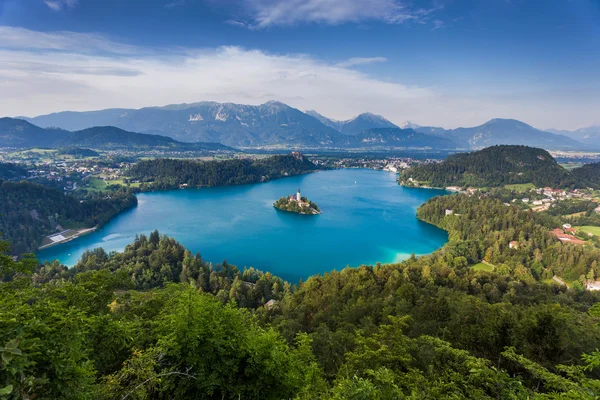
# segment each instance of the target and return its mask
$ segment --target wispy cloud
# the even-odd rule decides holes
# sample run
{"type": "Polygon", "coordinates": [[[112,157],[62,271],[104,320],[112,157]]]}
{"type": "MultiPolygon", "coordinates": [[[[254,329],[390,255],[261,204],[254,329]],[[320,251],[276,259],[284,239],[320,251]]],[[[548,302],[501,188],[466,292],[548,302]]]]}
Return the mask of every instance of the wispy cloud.
{"type": "Polygon", "coordinates": [[[78,0],[42,0],[44,4],[45,4],[51,9],[55,11],[60,11],[64,9],[69,9],[74,7],[78,4],[78,0]]]}
{"type": "Polygon", "coordinates": [[[372,57],[368,58],[358,57],[354,57],[336,64],[336,66],[346,68],[359,65],[363,65],[375,63],[380,63],[387,62],[387,58],[383,57],[372,57]]]}
{"type": "Polygon", "coordinates": [[[242,26],[254,29],[260,29],[272,26],[278,26],[292,25],[300,23],[310,23],[339,24],[350,22],[358,22],[374,20],[390,24],[397,24],[411,21],[424,22],[432,12],[439,8],[416,8],[411,6],[404,0],[240,0],[240,6],[246,13],[246,18],[234,19],[242,26]]]}
{"type": "Polygon", "coordinates": [[[174,8],[180,6],[182,6],[186,4],[186,0],[174,0],[165,4],[165,8],[174,8]]]}
{"type": "Polygon", "coordinates": [[[476,125],[494,117],[520,118],[533,125],[567,127],[575,120],[585,124],[600,106],[597,97],[565,107],[565,96],[547,93],[533,97],[524,92],[503,96],[488,90],[469,95],[464,88],[451,92],[443,89],[408,85],[396,80],[384,80],[352,67],[386,60],[382,57],[354,58],[338,63],[332,63],[304,54],[275,54],[233,46],[206,49],[180,48],[173,50],[139,48],[114,41],[102,36],[64,32],[41,33],[20,28],[0,27],[0,115],[33,115],[66,110],[78,111],[119,107],[130,108],[177,103],[188,103],[207,100],[248,104],[258,104],[271,100],[280,100],[300,109],[314,109],[329,117],[344,120],[367,110],[379,113],[397,124],[409,119],[422,125],[427,124],[450,127],[476,125]]]}
{"type": "Polygon", "coordinates": [[[439,29],[445,26],[445,23],[441,20],[434,20],[433,23],[433,29],[439,29]]]}
{"type": "Polygon", "coordinates": [[[37,49],[41,50],[70,51],[80,53],[93,53],[104,52],[118,54],[129,54],[141,51],[141,49],[128,45],[113,41],[103,36],[95,34],[86,34],[67,31],[45,32],[34,31],[23,28],[4,26],[0,26],[0,49],[3,48],[23,50],[33,50],[37,49]]]}

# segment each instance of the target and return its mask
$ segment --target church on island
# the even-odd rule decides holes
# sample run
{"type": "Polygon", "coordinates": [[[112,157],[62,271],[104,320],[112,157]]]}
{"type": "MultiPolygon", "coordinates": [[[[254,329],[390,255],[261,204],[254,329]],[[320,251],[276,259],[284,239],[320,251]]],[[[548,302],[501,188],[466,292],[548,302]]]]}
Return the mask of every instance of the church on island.
{"type": "Polygon", "coordinates": [[[321,213],[319,208],[316,204],[309,200],[305,197],[302,197],[300,189],[298,189],[297,193],[289,196],[283,197],[274,203],[274,207],[280,210],[285,211],[292,212],[300,214],[319,214],[321,213]]]}
{"type": "Polygon", "coordinates": [[[299,188],[295,196],[294,195],[290,196],[290,201],[295,201],[299,203],[301,205],[302,203],[301,192],[299,188]]]}

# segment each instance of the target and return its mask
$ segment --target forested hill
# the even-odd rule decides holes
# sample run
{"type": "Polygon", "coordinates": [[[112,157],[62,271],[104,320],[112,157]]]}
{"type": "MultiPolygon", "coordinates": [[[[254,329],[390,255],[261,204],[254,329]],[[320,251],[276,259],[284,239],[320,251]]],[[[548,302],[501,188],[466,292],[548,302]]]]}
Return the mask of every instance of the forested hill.
{"type": "Polygon", "coordinates": [[[190,187],[218,186],[263,182],[278,178],[308,173],[317,169],[315,165],[299,153],[292,153],[292,155],[279,155],[257,160],[240,159],[220,161],[205,161],[161,159],[142,161],[133,166],[127,174],[133,178],[141,181],[143,187],[151,187],[155,189],[163,189],[176,188],[184,183],[190,187]]]}
{"type": "Polygon", "coordinates": [[[205,143],[201,142],[189,143],[180,142],[166,136],[131,132],[112,126],[97,126],[74,132],[51,128],[41,128],[21,119],[7,118],[0,118],[0,146],[20,148],[37,147],[63,148],[68,147],[86,147],[109,150],[141,150],[154,149],[188,151],[211,150],[222,150],[233,151],[233,148],[217,143],[205,143]]]}
{"type": "Polygon", "coordinates": [[[457,265],[461,263],[472,265],[483,260],[495,266],[498,273],[528,283],[550,279],[555,275],[574,282],[586,276],[600,276],[600,249],[593,246],[564,245],[552,234],[551,229],[557,225],[552,221],[545,221],[543,215],[522,210],[517,207],[507,206],[499,199],[488,196],[451,195],[435,197],[419,207],[417,215],[421,219],[448,231],[450,240],[445,249],[455,248],[453,262],[457,265]],[[517,242],[517,247],[511,249],[509,245],[511,241],[517,242]],[[453,215],[446,215],[446,210],[453,210],[453,215]]]}
{"type": "Polygon", "coordinates": [[[461,153],[450,156],[440,163],[420,165],[403,171],[399,178],[401,183],[409,186],[414,184],[436,187],[458,186],[465,187],[499,187],[507,184],[532,183],[539,187],[561,187],[574,185],[578,182],[570,173],[560,166],[546,150],[524,146],[501,145],[489,147],[480,151],[469,153],[461,153]]]}
{"type": "Polygon", "coordinates": [[[507,264],[510,268],[495,273],[477,272],[465,265],[470,249],[459,238],[431,256],[410,259],[400,264],[355,267],[314,276],[294,287],[272,276],[253,270],[241,271],[227,264],[213,266],[186,251],[180,244],[155,232],[148,237],[140,236],[121,254],[108,255],[100,249],[86,253],[78,265],[70,270],[53,263],[34,269],[27,259],[16,263],[3,256],[0,242],[0,348],[3,352],[0,389],[11,398],[62,399],[272,399],[322,400],[329,399],[535,399],[596,399],[600,393],[600,366],[597,294],[537,283],[513,266],[518,257],[507,264]]]}
{"type": "Polygon", "coordinates": [[[11,243],[11,253],[16,254],[35,251],[40,246],[43,236],[57,231],[57,226],[64,228],[89,228],[105,223],[121,211],[138,203],[135,196],[127,191],[119,191],[111,192],[109,198],[105,198],[92,196],[83,200],[65,194],[61,191],[28,182],[13,183],[0,180],[0,232],[3,238],[11,243]]]}
{"type": "Polygon", "coordinates": [[[56,147],[68,146],[87,147],[110,150],[123,149],[156,149],[179,150],[235,150],[219,143],[184,143],[165,136],[149,134],[144,134],[126,131],[112,126],[105,126],[103,127],[95,127],[73,132],[68,138],[56,143],[56,147]]]}
{"type": "Polygon", "coordinates": [[[572,170],[571,173],[574,178],[580,181],[585,182],[590,186],[596,188],[600,188],[600,163],[593,163],[591,164],[587,164],[572,170]]]}
{"type": "Polygon", "coordinates": [[[9,163],[0,163],[0,179],[9,180],[21,178],[28,176],[28,171],[24,168],[18,165],[9,163]]]}

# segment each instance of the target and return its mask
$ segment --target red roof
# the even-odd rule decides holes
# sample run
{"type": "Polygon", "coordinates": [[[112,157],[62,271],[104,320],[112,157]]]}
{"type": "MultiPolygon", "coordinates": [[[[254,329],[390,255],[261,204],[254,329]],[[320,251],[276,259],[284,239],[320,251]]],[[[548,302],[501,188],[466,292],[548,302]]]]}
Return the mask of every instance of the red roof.
{"type": "Polygon", "coordinates": [[[562,242],[576,244],[582,245],[586,243],[586,242],[577,238],[572,235],[567,234],[563,232],[563,230],[557,228],[553,230],[554,235],[562,242]]]}

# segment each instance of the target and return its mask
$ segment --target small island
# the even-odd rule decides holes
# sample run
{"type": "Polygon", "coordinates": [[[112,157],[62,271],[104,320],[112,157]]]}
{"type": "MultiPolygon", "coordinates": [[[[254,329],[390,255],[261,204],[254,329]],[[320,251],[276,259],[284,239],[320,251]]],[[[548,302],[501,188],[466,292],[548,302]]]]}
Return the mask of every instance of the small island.
{"type": "Polygon", "coordinates": [[[295,195],[287,196],[281,198],[274,203],[273,206],[278,209],[283,211],[296,213],[306,215],[312,215],[321,214],[319,207],[314,203],[306,198],[301,196],[300,188],[295,195]]]}

